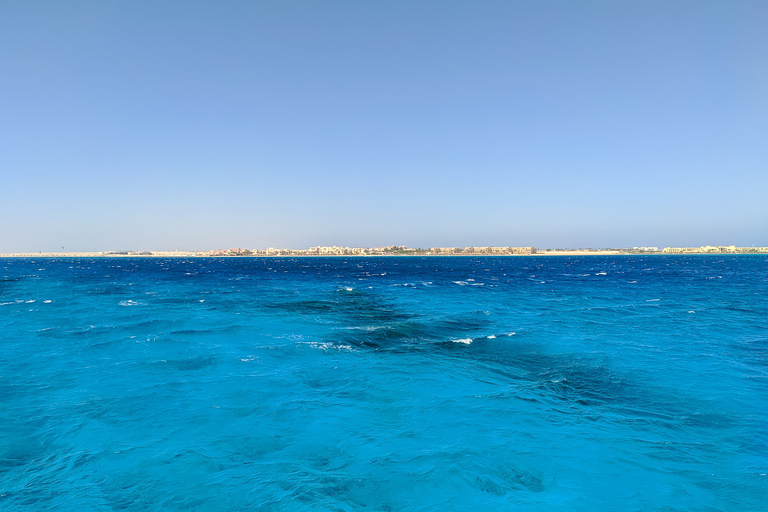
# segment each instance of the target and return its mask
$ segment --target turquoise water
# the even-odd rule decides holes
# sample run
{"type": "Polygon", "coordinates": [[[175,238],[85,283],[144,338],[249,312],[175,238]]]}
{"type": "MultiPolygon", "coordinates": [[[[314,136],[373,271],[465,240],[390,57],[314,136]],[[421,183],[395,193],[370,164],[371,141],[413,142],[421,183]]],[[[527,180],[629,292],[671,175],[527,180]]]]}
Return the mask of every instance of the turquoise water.
{"type": "Polygon", "coordinates": [[[224,259],[0,259],[0,510],[52,510],[275,511],[334,510],[413,511],[438,510],[729,511],[766,510],[768,490],[768,256],[691,256],[224,259]]]}

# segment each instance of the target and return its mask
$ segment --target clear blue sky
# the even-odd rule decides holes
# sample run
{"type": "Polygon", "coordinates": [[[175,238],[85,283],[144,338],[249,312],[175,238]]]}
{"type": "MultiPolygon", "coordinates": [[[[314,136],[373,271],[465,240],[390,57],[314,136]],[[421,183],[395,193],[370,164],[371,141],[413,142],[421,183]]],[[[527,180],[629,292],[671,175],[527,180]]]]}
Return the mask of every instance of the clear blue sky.
{"type": "Polygon", "coordinates": [[[0,2],[0,251],[113,250],[308,247],[312,245],[380,246],[531,245],[539,247],[604,247],[724,244],[768,246],[768,1],[388,1],[9,1],[0,2]]]}

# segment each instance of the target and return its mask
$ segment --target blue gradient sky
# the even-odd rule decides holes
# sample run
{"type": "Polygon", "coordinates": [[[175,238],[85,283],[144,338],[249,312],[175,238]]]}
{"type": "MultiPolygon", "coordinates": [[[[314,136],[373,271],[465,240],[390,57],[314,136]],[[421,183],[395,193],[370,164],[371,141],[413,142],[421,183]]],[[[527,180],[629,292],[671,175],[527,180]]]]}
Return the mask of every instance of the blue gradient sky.
{"type": "Polygon", "coordinates": [[[768,246],[768,2],[638,1],[576,2],[448,1],[38,2],[0,2],[0,252],[70,250],[257,248],[326,245],[375,246],[534,245],[538,247],[604,247],[724,244],[768,246]]]}

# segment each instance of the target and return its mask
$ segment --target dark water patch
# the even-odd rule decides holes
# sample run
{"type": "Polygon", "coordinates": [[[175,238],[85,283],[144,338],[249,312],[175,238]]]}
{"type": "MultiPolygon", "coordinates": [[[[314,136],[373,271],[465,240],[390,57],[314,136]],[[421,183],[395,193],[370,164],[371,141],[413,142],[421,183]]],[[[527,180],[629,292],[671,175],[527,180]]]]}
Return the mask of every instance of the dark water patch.
{"type": "MultiPolygon", "coordinates": [[[[643,390],[624,376],[603,364],[586,360],[580,356],[548,354],[530,345],[525,345],[511,341],[517,345],[516,349],[500,351],[492,355],[487,348],[476,356],[491,361],[502,375],[512,375],[516,382],[523,381],[528,383],[523,388],[528,390],[522,396],[531,401],[556,399],[567,403],[590,407],[618,406],[623,404],[636,402],[644,394],[643,390]]],[[[467,347],[466,356],[472,358],[472,347],[467,347]]]]}
{"type": "Polygon", "coordinates": [[[407,320],[416,316],[412,313],[400,311],[389,301],[378,295],[355,290],[349,292],[345,291],[336,294],[339,298],[334,302],[337,309],[335,312],[346,316],[345,321],[352,323],[365,322],[394,322],[407,320]]]}
{"type": "Polygon", "coordinates": [[[639,390],[629,385],[627,381],[615,372],[601,366],[586,364],[582,361],[563,361],[563,358],[551,358],[547,365],[552,365],[545,368],[537,375],[537,381],[550,393],[585,404],[606,404],[637,399],[642,394],[639,390]]]}
{"type": "Polygon", "coordinates": [[[474,311],[439,317],[405,313],[378,305],[377,307],[363,308],[355,311],[353,315],[340,319],[347,324],[337,330],[330,341],[363,347],[380,348],[397,348],[403,344],[421,344],[445,341],[470,334],[475,335],[479,332],[491,330],[494,324],[487,311],[474,311]]]}
{"type": "Polygon", "coordinates": [[[535,343],[521,341],[519,337],[498,337],[493,339],[481,338],[468,339],[466,343],[452,341],[429,345],[435,350],[442,350],[459,360],[479,362],[512,386],[509,391],[497,395],[498,400],[512,398],[535,404],[561,404],[581,418],[597,420],[606,412],[623,416],[629,422],[638,421],[637,425],[646,428],[661,424],[667,429],[683,431],[724,432],[735,428],[737,424],[732,415],[714,408],[708,400],[696,400],[679,395],[673,390],[652,388],[624,372],[613,369],[606,362],[576,354],[551,354],[535,343]]]}
{"type": "Polygon", "coordinates": [[[377,348],[401,349],[410,347],[420,349],[437,342],[450,346],[453,340],[447,338],[459,339],[464,337],[469,333],[475,333],[483,324],[477,322],[463,323],[450,320],[443,320],[431,321],[426,319],[401,322],[394,322],[370,326],[350,327],[337,331],[332,340],[337,343],[343,343],[361,347],[377,348]]]}
{"type": "MultiPolygon", "coordinates": [[[[397,323],[405,323],[417,317],[416,313],[404,312],[378,297],[362,293],[357,294],[346,294],[340,298],[326,299],[271,301],[260,305],[267,311],[274,311],[286,316],[297,315],[327,318],[335,323],[363,329],[370,327],[390,327],[398,331],[397,323]]],[[[391,338],[389,334],[384,334],[385,339],[391,338]]],[[[376,335],[372,338],[377,338],[381,335],[376,335]]]]}
{"type": "Polygon", "coordinates": [[[387,347],[422,340],[429,331],[427,326],[418,322],[413,321],[411,322],[400,322],[387,325],[381,325],[357,328],[348,328],[337,332],[332,339],[333,343],[338,343],[370,348],[387,347]]]}

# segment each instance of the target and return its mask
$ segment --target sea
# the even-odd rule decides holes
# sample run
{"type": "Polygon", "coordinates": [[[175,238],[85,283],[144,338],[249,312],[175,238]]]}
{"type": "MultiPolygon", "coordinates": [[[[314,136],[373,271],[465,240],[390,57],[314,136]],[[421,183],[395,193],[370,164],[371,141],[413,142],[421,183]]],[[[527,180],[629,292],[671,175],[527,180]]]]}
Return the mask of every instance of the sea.
{"type": "Polygon", "coordinates": [[[768,511],[768,255],[620,255],[616,256],[197,258],[0,258],[0,511],[768,511]]]}

